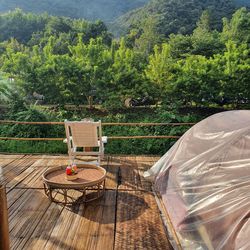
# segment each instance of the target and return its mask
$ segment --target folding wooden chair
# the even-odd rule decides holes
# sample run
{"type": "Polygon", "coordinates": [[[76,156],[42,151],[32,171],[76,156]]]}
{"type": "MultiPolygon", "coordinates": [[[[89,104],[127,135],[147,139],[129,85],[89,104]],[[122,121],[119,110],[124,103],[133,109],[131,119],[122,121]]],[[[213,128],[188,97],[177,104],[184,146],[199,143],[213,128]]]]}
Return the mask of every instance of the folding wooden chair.
{"type": "Polygon", "coordinates": [[[65,121],[65,128],[67,140],[68,150],[69,157],[72,162],[74,161],[76,156],[97,156],[97,163],[99,166],[104,155],[104,147],[102,137],[102,132],[101,121],[96,122],[90,121],[65,121]]]}

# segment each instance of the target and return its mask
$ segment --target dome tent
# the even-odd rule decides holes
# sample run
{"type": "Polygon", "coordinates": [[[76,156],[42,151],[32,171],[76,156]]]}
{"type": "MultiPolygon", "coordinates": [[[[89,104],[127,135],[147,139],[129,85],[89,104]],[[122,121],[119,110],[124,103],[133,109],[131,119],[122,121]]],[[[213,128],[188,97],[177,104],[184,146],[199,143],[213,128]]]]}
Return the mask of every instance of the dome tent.
{"type": "Polygon", "coordinates": [[[160,194],[164,205],[168,213],[174,228],[177,234],[183,249],[250,249],[250,133],[250,111],[244,110],[240,111],[229,111],[216,114],[209,117],[198,123],[188,130],[158,162],[143,175],[147,178],[154,180],[156,189],[160,194]]]}

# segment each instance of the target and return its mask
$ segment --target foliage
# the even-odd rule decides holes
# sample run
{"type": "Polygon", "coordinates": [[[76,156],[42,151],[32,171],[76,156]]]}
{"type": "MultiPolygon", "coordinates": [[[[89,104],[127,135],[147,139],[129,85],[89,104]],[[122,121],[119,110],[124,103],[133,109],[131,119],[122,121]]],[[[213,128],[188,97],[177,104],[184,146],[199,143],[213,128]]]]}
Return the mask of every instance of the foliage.
{"type": "MultiPolygon", "coordinates": [[[[15,124],[13,125],[5,125],[1,126],[0,133],[3,136],[8,136],[12,137],[12,136],[28,138],[34,138],[39,137],[37,138],[49,137],[50,133],[55,133],[55,128],[53,128],[49,125],[45,126],[41,125],[29,125],[15,124]]],[[[30,121],[35,122],[39,122],[43,121],[44,122],[49,121],[54,119],[54,117],[49,115],[49,114],[42,111],[33,106],[29,106],[31,107],[26,107],[26,109],[18,112],[12,113],[10,118],[17,121],[24,121],[28,122],[30,121]]]]}
{"type": "Polygon", "coordinates": [[[145,20],[145,21],[140,27],[139,31],[137,31],[137,35],[139,32],[139,35],[135,36],[134,46],[135,50],[140,52],[144,54],[146,57],[150,54],[151,54],[155,45],[160,43],[161,42],[163,38],[157,31],[157,22],[156,18],[151,17],[145,20]]]}
{"type": "Polygon", "coordinates": [[[0,37],[1,41],[4,41],[12,37],[22,42],[27,42],[30,38],[34,32],[37,32],[45,28],[47,15],[37,16],[30,13],[26,14],[24,14],[20,9],[16,9],[15,11],[4,14],[0,16],[0,37]]]}
{"type": "Polygon", "coordinates": [[[197,27],[194,29],[193,34],[191,39],[192,41],[192,54],[203,55],[207,57],[209,57],[220,52],[224,47],[222,42],[220,40],[220,35],[218,31],[214,30],[211,29],[211,16],[209,11],[204,11],[201,16],[198,22],[197,23],[197,27]]]}
{"type": "Polygon", "coordinates": [[[63,153],[67,153],[67,146],[61,142],[56,141],[42,142],[34,141],[36,142],[24,141],[0,141],[0,152],[15,153],[35,153],[46,154],[50,153],[54,154],[63,153]]]}
{"type": "MultiPolygon", "coordinates": [[[[173,115],[173,110],[168,111],[164,108],[160,109],[140,109],[135,109],[125,110],[118,112],[120,113],[111,112],[101,117],[102,122],[196,122],[201,119],[199,116],[187,114],[177,114],[177,109],[173,115]]],[[[162,154],[177,140],[173,139],[143,139],[135,140],[131,139],[129,140],[108,140],[108,142],[105,146],[105,153],[128,154],[162,154]]],[[[174,127],[162,126],[144,127],[137,126],[133,127],[123,126],[103,126],[103,134],[109,137],[110,136],[157,135],[182,135],[190,126],[174,127]]],[[[1,126],[2,132],[1,136],[32,137],[65,137],[64,127],[60,125],[10,125],[6,126],[1,126]]],[[[61,142],[47,142],[11,141],[1,142],[0,140],[0,151],[27,153],[67,153],[66,145],[61,142]]],[[[38,110],[33,107],[29,111],[18,113],[16,119],[37,121],[58,120],[63,120],[67,118],[69,120],[79,120],[85,117],[91,116],[96,119],[100,119],[100,115],[93,115],[93,113],[86,110],[77,113],[68,111],[63,113],[59,112],[52,115],[47,115],[44,111],[38,110]]]]}
{"type": "Polygon", "coordinates": [[[0,0],[0,12],[12,10],[17,7],[29,12],[37,13],[46,12],[52,15],[61,16],[65,16],[75,18],[82,18],[92,20],[100,19],[106,21],[111,21],[115,18],[119,16],[132,9],[137,8],[145,4],[148,0],[125,0],[127,1],[119,0],[105,0],[107,1],[99,0],[94,0],[90,1],[84,0],[81,1],[77,0],[45,0],[41,1],[25,0],[0,0]]]}
{"type": "Polygon", "coordinates": [[[171,56],[171,49],[169,44],[165,43],[163,43],[161,47],[161,50],[157,44],[154,48],[154,54],[150,55],[149,59],[149,63],[147,68],[145,72],[146,72],[146,76],[153,82],[162,90],[169,88],[167,87],[168,83],[172,80],[173,76],[173,73],[174,61],[171,56]]]}
{"type": "MultiPolygon", "coordinates": [[[[169,0],[152,0],[143,7],[135,10],[133,10],[120,17],[113,23],[112,27],[112,31],[115,31],[123,35],[127,33],[131,28],[135,28],[140,29],[142,23],[146,23],[144,21],[153,17],[157,20],[157,30],[159,34],[162,34],[166,37],[172,33],[191,34],[194,29],[195,29],[197,20],[201,15],[204,10],[209,9],[211,16],[212,24],[212,29],[221,29],[221,19],[224,17],[228,17],[232,14],[235,9],[235,4],[230,0],[175,0],[177,1],[169,0]]],[[[245,6],[244,4],[239,6],[245,6]]]]}
{"type": "MultiPolygon", "coordinates": [[[[109,109],[123,108],[126,98],[150,97],[165,102],[180,102],[184,104],[191,104],[202,105],[210,103],[219,104],[226,102],[236,104],[249,99],[248,91],[237,87],[239,82],[244,88],[248,89],[249,51],[248,37],[250,32],[248,28],[250,17],[248,11],[244,8],[235,12],[231,20],[224,20],[223,31],[220,33],[212,28],[211,21],[211,11],[204,11],[197,23],[197,27],[191,35],[172,34],[169,39],[161,42],[156,36],[145,28],[139,38],[135,34],[130,40],[123,38],[118,41],[107,42],[107,28],[100,23],[91,24],[83,21],[46,16],[39,16],[46,22],[42,37],[34,39],[34,34],[24,45],[13,38],[3,43],[3,50],[1,54],[1,70],[15,79],[19,92],[24,93],[23,97],[31,97],[34,92],[45,95],[45,103],[63,105],[69,103],[77,105],[82,104],[91,104],[92,99],[97,103],[101,103],[109,109]],[[93,30],[87,35],[91,26],[98,28],[93,30]],[[150,47],[156,43],[152,53],[150,47]],[[74,40],[69,40],[71,36],[74,40]]],[[[38,20],[38,17],[18,11],[0,17],[10,19],[22,18],[38,20]]]]}
{"type": "Polygon", "coordinates": [[[8,81],[4,76],[0,75],[0,103],[3,104],[8,102],[9,98],[8,99],[8,94],[9,90],[8,81]]]}
{"type": "MultiPolygon", "coordinates": [[[[172,34],[167,38],[162,37],[153,18],[147,20],[153,20],[152,25],[146,21],[139,29],[135,26],[129,35],[118,40],[112,38],[103,22],[92,23],[68,18],[54,17],[45,14],[41,15],[25,14],[19,10],[6,14],[0,15],[0,30],[9,23],[14,27],[11,34],[15,37],[9,38],[7,31],[0,45],[0,96],[1,104],[7,105],[7,111],[4,115],[6,119],[25,121],[45,121],[70,119],[74,120],[89,116],[106,121],[143,122],[185,121],[198,120],[191,116],[179,116],[178,109],[183,107],[216,107],[221,106],[233,108],[249,104],[250,96],[250,46],[249,42],[250,32],[249,28],[250,16],[246,8],[236,10],[231,19],[224,19],[221,32],[214,29],[215,25],[212,21],[214,13],[212,9],[201,11],[201,16],[197,21],[197,26],[188,34],[172,34]],[[125,108],[125,102],[130,98],[149,98],[154,100],[156,104],[162,106],[161,110],[146,110],[147,114],[140,114],[141,107],[134,110],[125,108]],[[46,110],[42,110],[35,105],[40,101],[45,105],[54,105],[54,111],[53,115],[46,110]],[[89,105],[89,111],[76,112],[80,105],[89,105]],[[101,110],[106,109],[96,115],[92,105],[92,99],[94,105],[101,106],[101,110]],[[75,111],[69,112],[64,110],[64,105],[73,105],[75,111]],[[24,27],[22,37],[22,30],[18,24],[19,20],[24,27]],[[104,117],[102,112],[107,113],[104,117]]],[[[130,141],[112,141],[107,147],[107,152],[128,153],[163,153],[174,141],[138,140],[130,141]]],[[[59,128],[42,126],[28,127],[18,125],[14,126],[1,126],[1,136],[46,137],[64,137],[63,127],[59,128]]],[[[181,134],[188,128],[162,128],[130,127],[118,128],[111,127],[104,130],[107,135],[142,135],[181,134]]],[[[40,143],[41,149],[51,144],[40,143]]],[[[58,149],[61,153],[65,149],[58,145],[58,149]]],[[[10,141],[11,146],[20,145],[10,141]]],[[[27,147],[32,144],[26,143],[27,147]]]]}
{"type": "Polygon", "coordinates": [[[250,12],[245,8],[241,8],[234,13],[231,20],[229,20],[226,18],[223,19],[224,27],[223,25],[222,39],[225,41],[229,40],[229,39],[234,41],[238,43],[244,42],[250,44],[250,12]]]}
{"type": "Polygon", "coordinates": [[[250,5],[249,1],[247,0],[236,0],[232,1],[239,7],[241,6],[245,6],[249,7],[250,5]]]}
{"type": "Polygon", "coordinates": [[[77,33],[84,33],[83,38],[86,43],[91,38],[95,38],[99,36],[103,38],[105,42],[110,43],[111,37],[110,33],[107,32],[107,28],[102,21],[90,22],[80,19],[73,19],[62,17],[50,16],[46,13],[38,15],[23,12],[21,9],[15,9],[14,11],[8,12],[4,14],[0,15],[0,41],[5,41],[11,38],[15,38],[19,42],[24,44],[37,45],[42,46],[49,40],[50,36],[53,36],[55,40],[55,46],[60,46],[60,43],[65,42],[74,42],[77,37],[77,33]]]}

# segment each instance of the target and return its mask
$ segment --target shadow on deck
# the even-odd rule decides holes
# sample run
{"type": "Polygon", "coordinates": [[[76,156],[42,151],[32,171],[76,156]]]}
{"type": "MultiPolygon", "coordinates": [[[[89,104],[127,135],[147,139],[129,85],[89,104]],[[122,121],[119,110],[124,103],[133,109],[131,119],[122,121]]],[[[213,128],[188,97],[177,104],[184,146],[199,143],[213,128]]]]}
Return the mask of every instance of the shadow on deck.
{"type": "Polygon", "coordinates": [[[96,249],[106,250],[113,249],[172,249],[168,241],[158,207],[151,189],[151,184],[143,179],[142,173],[154,164],[158,158],[145,156],[107,156],[102,165],[107,171],[106,191],[104,196],[98,200],[85,204],[76,204],[72,206],[64,206],[50,202],[43,192],[42,173],[49,168],[67,164],[67,156],[29,155],[0,155],[0,184],[6,185],[8,203],[11,249],[96,249]]]}

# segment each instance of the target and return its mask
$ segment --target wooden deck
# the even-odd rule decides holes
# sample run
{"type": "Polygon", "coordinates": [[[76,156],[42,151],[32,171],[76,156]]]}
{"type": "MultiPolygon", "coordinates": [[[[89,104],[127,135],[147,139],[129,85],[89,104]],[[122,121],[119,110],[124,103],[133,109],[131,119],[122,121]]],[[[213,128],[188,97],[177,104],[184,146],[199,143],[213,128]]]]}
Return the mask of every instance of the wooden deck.
{"type": "Polygon", "coordinates": [[[142,172],[151,167],[158,157],[129,156],[106,156],[103,166],[107,171],[106,191],[104,196],[98,200],[85,204],[76,204],[72,206],[64,206],[50,202],[43,192],[42,174],[47,168],[67,164],[67,156],[31,155],[0,155],[0,183],[6,186],[8,202],[10,239],[11,243],[11,249],[84,249],[99,249],[103,250],[116,249],[161,249],[165,250],[172,249],[168,241],[157,204],[151,189],[151,184],[143,179],[142,172]]]}

